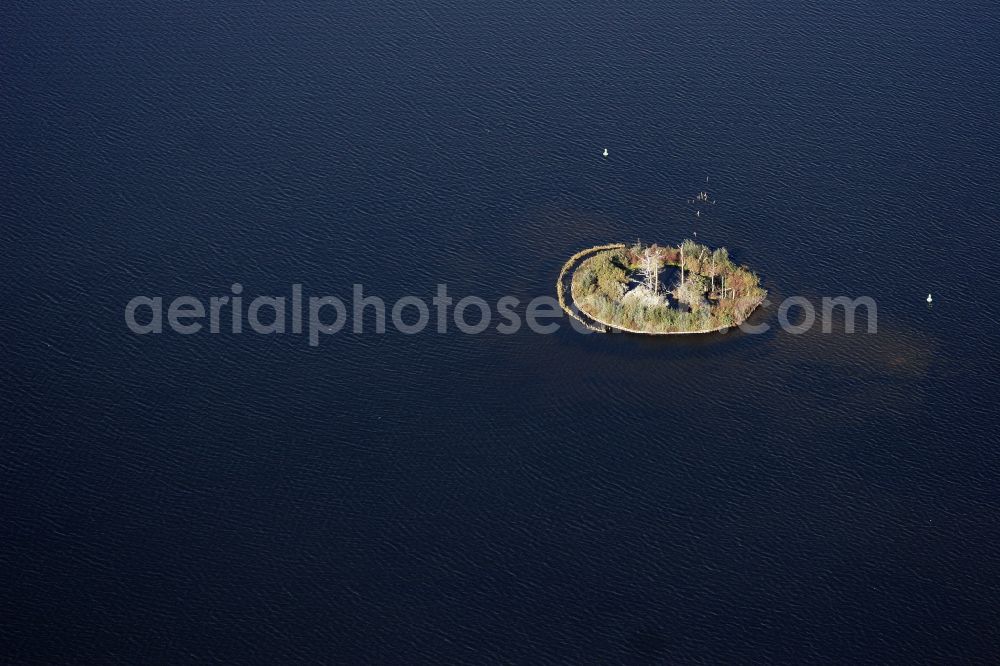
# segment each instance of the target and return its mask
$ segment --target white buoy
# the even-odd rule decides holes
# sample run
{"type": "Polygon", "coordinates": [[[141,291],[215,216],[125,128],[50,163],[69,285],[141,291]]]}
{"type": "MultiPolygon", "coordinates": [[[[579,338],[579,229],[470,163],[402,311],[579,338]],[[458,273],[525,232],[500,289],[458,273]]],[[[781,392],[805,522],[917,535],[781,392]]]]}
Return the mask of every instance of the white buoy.
{"type": "Polygon", "coordinates": [[[606,148],[604,148],[603,153],[603,157],[607,158],[609,154],[608,149],[606,148]]]}
{"type": "Polygon", "coordinates": [[[929,293],[927,296],[927,300],[926,298],[927,303],[932,303],[933,299],[932,300],[932,295],[929,293]]]}

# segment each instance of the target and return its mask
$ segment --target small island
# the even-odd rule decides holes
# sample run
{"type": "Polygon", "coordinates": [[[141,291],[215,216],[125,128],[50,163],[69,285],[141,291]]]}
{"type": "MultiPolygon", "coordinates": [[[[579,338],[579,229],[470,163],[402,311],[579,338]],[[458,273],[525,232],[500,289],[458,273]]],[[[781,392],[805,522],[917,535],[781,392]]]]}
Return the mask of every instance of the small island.
{"type": "Polygon", "coordinates": [[[763,301],[767,293],[760,285],[759,277],[747,268],[734,264],[725,248],[711,249],[690,239],[676,246],[610,244],[589,248],[577,253],[564,264],[557,285],[559,301],[564,310],[593,330],[604,331],[611,329],[650,335],[711,333],[741,324],[763,301]],[[566,280],[569,284],[569,303],[566,297],[566,280]]]}

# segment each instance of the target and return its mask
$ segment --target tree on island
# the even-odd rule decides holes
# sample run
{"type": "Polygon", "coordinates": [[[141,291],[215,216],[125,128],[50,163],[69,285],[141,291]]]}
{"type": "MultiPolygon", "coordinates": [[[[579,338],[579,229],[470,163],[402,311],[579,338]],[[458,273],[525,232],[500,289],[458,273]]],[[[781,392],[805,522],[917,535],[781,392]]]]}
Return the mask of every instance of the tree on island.
{"type": "Polygon", "coordinates": [[[564,272],[581,258],[571,278],[571,295],[580,312],[606,326],[644,333],[679,333],[706,332],[740,324],[763,300],[767,292],[761,288],[759,278],[749,270],[732,262],[725,247],[714,250],[688,239],[676,247],[644,246],[639,243],[627,248],[623,245],[603,246],[579,253],[564,266],[564,272]],[[664,265],[678,266],[681,273],[676,285],[669,291],[679,305],[674,308],[660,291],[659,270],[664,265]]]}

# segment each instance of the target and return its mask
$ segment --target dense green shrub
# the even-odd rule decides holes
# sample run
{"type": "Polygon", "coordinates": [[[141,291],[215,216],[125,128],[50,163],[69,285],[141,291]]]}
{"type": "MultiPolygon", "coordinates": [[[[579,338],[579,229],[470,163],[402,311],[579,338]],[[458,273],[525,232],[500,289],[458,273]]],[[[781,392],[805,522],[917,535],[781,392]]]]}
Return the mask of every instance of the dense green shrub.
{"type": "Polygon", "coordinates": [[[581,270],[592,271],[596,279],[596,287],[600,292],[613,301],[621,299],[625,292],[628,281],[628,274],[626,270],[625,258],[623,253],[615,251],[600,252],[581,266],[581,270]]]}

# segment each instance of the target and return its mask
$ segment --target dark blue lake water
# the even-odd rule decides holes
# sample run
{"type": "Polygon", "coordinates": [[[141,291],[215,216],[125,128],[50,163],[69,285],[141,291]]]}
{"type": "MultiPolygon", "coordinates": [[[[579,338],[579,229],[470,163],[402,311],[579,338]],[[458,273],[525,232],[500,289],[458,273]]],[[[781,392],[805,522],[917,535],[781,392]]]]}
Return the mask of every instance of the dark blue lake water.
{"type": "Polygon", "coordinates": [[[179,663],[184,662],[474,663],[995,662],[1000,656],[1000,453],[996,431],[998,304],[992,272],[1000,234],[1000,7],[992,2],[804,2],[468,3],[150,2],[17,2],[0,7],[0,272],[3,387],[0,391],[0,654],[9,662],[179,663]],[[767,334],[664,339],[559,332],[386,334],[338,332],[311,348],[305,335],[133,335],[122,314],[132,296],[226,295],[237,281],[248,295],[350,295],[353,283],[390,302],[409,294],[429,300],[440,282],[455,296],[532,298],[552,294],[561,263],[580,247],[638,238],[672,244],[694,234],[760,272],[773,301],[753,321],[775,325],[767,334]],[[777,303],[792,296],[869,296],[877,301],[878,334],[821,333],[787,334],[776,327],[777,303]],[[706,187],[718,202],[696,218],[686,200],[706,187]]]}

